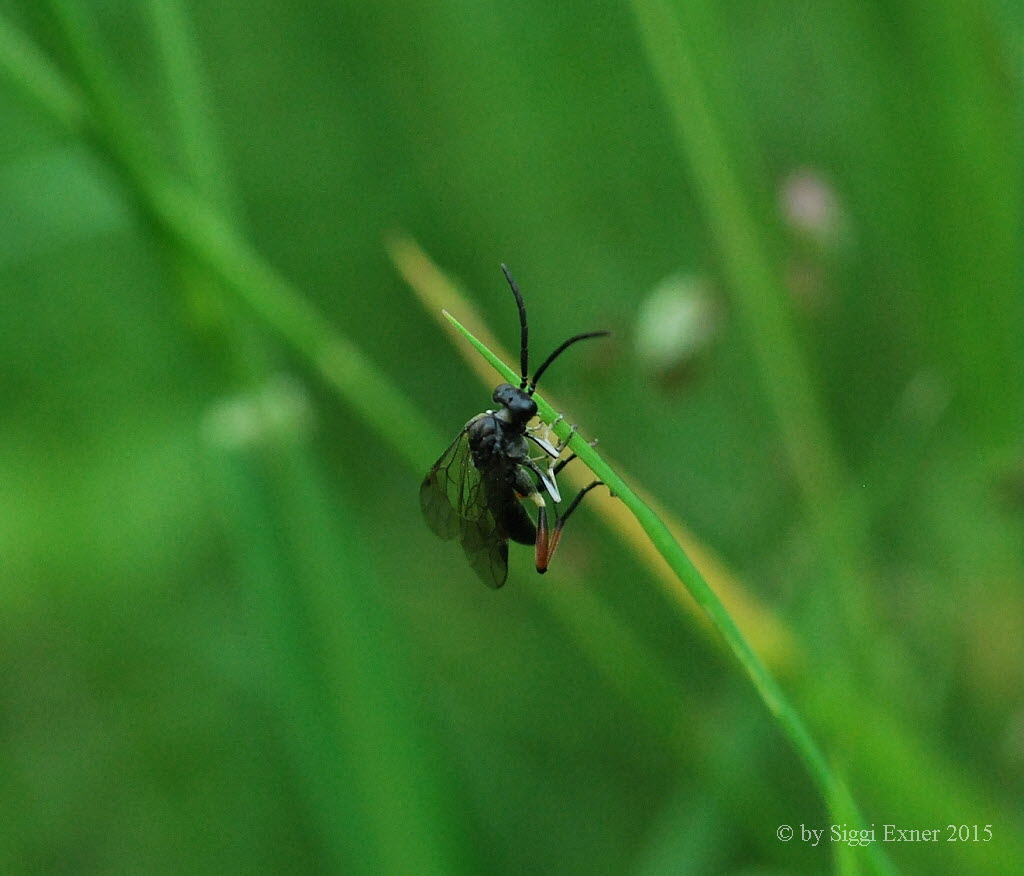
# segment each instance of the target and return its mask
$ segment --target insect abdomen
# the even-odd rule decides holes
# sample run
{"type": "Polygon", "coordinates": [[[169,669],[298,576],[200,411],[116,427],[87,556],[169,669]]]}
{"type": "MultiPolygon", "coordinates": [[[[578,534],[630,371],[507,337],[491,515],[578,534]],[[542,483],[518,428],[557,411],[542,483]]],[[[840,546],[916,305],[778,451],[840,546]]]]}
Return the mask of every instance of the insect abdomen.
{"type": "Polygon", "coordinates": [[[505,529],[509,538],[521,544],[532,545],[536,544],[537,532],[536,527],[525,507],[513,493],[509,493],[501,502],[499,508],[495,508],[493,512],[500,525],[505,529]]]}

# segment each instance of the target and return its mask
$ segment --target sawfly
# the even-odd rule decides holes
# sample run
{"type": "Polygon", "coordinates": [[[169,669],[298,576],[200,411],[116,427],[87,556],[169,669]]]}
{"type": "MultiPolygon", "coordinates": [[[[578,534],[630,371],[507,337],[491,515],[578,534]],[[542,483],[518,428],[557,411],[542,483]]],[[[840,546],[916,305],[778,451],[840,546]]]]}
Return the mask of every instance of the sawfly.
{"type": "Polygon", "coordinates": [[[575,455],[559,460],[564,445],[554,445],[529,424],[538,412],[533,395],[543,373],[562,352],[579,341],[609,335],[607,331],[586,332],[567,339],[547,357],[529,380],[528,373],[528,326],[524,300],[506,265],[501,267],[517,303],[520,325],[520,385],[504,383],[495,388],[492,399],[498,407],[471,418],[430,470],[420,488],[420,504],[427,523],[435,534],[445,540],[458,538],[471,567],[488,587],[501,588],[508,575],[508,540],[534,546],[537,572],[546,572],[566,522],[588,492],[602,483],[596,480],[580,491],[562,514],[556,510],[561,498],[555,477],[575,455]],[[549,524],[545,492],[556,506],[553,525],[549,524]],[[532,501],[537,507],[536,525],[522,500],[532,501]],[[531,442],[542,452],[537,458],[531,456],[531,442]]]}

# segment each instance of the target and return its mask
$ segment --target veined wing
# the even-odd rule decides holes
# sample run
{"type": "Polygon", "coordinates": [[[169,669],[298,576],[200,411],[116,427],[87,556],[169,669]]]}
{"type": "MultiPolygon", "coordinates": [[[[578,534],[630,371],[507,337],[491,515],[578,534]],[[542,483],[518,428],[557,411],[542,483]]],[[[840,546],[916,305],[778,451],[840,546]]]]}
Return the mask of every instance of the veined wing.
{"type": "Polygon", "coordinates": [[[442,539],[449,540],[462,533],[465,521],[474,521],[487,512],[486,496],[480,473],[473,464],[468,441],[468,423],[433,466],[421,485],[420,492],[421,509],[428,524],[433,532],[442,539]]]}
{"type": "Polygon", "coordinates": [[[465,521],[461,538],[463,550],[471,566],[486,586],[496,589],[502,587],[506,581],[508,568],[508,538],[501,531],[490,512],[475,521],[465,521]]]}
{"type": "Polygon", "coordinates": [[[503,585],[507,577],[508,536],[501,529],[488,505],[486,490],[480,473],[473,464],[468,441],[468,423],[430,470],[420,487],[420,501],[423,514],[432,531],[442,539],[449,540],[458,536],[470,565],[487,586],[497,588],[503,585]]]}

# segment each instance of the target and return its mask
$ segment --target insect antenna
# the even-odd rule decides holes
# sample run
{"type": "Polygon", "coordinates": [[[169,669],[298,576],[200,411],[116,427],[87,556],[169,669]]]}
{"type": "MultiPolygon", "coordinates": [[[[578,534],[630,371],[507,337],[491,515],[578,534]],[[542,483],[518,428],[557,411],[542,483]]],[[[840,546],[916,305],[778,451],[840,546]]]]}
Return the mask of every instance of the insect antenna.
{"type": "Polygon", "coordinates": [[[516,283],[505,264],[501,264],[501,268],[513,292],[518,307],[521,330],[521,348],[520,352],[521,366],[521,378],[520,389],[526,389],[528,381],[528,331],[526,311],[524,302],[516,283]]]}
{"type": "MultiPolygon", "coordinates": [[[[569,347],[579,341],[591,338],[607,336],[611,334],[611,332],[603,330],[588,332],[573,336],[565,341],[555,349],[539,367],[530,383],[528,392],[531,396],[535,391],[538,382],[543,373],[552,363],[557,357],[569,347]]],[[[525,380],[522,388],[526,387],[525,380]]]]}

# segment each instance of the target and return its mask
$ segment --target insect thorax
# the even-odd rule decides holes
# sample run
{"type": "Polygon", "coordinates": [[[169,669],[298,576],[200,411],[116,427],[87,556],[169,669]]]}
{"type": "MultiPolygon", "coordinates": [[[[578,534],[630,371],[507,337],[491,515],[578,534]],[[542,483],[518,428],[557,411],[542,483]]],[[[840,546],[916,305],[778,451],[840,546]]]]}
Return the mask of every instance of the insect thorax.
{"type": "Polygon", "coordinates": [[[522,428],[510,423],[506,417],[507,411],[503,409],[498,412],[489,412],[472,421],[467,430],[467,436],[474,464],[479,470],[487,471],[501,468],[509,464],[517,464],[527,458],[529,448],[522,428]]]}

